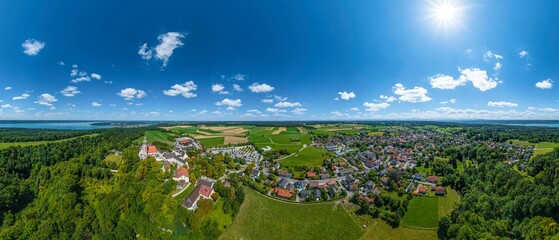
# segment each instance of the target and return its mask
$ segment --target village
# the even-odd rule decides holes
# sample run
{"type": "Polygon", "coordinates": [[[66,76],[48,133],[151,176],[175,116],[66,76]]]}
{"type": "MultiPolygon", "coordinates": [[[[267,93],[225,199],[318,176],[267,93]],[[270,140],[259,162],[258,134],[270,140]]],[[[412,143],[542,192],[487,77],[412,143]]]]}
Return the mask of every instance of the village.
{"type": "MultiPolygon", "coordinates": [[[[391,128],[380,134],[363,131],[356,135],[338,134],[326,137],[317,135],[313,137],[312,147],[322,148],[331,153],[331,158],[325,159],[320,167],[312,167],[296,178],[293,171],[283,167],[280,159],[264,160],[262,153],[270,150],[269,146],[258,149],[251,145],[222,146],[209,148],[204,148],[196,139],[189,137],[176,138],[172,151],[159,151],[156,146],[147,143],[145,137],[139,152],[141,160],[151,156],[163,164],[162,171],[172,171],[173,180],[177,182],[177,192],[174,196],[179,195],[192,184],[196,184],[193,191],[182,201],[182,205],[190,210],[196,210],[199,199],[211,199],[214,193],[213,186],[218,180],[227,185],[226,175],[235,173],[244,178],[252,188],[269,197],[295,202],[309,202],[343,200],[373,204],[375,199],[393,192],[402,192],[414,196],[445,196],[447,191],[442,180],[433,169],[433,165],[449,162],[446,150],[453,147],[464,147],[482,144],[490,148],[506,148],[508,163],[513,164],[529,159],[534,147],[469,139],[451,131],[444,132],[427,130],[401,129],[396,133],[391,128]],[[227,156],[236,160],[234,164],[225,166],[226,170],[223,176],[213,179],[207,176],[199,176],[196,182],[191,184],[189,172],[190,167],[189,163],[200,157],[212,158],[218,155],[227,156]],[[197,156],[187,156],[190,150],[200,150],[197,156]]],[[[467,164],[467,160],[461,159],[460,164],[467,164]]]]}

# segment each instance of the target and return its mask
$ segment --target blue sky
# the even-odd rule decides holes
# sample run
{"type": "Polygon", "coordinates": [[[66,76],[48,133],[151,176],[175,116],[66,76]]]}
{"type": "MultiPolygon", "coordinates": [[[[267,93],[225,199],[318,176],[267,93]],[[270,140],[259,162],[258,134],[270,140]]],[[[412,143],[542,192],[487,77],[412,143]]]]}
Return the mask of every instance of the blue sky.
{"type": "Polygon", "coordinates": [[[36,1],[0,1],[0,105],[0,119],[203,120],[278,120],[385,119],[559,119],[559,30],[558,1],[459,1],[440,0],[422,1],[186,1],[36,1]]]}

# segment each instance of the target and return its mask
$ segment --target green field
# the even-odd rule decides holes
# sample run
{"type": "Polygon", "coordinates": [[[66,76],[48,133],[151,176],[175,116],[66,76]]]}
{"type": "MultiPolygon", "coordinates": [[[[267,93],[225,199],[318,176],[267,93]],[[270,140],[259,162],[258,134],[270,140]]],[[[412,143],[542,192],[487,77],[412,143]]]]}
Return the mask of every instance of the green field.
{"type": "Polygon", "coordinates": [[[177,134],[193,134],[197,132],[198,130],[198,128],[196,127],[190,127],[186,128],[182,127],[175,127],[171,129],[171,131],[177,134]]]}
{"type": "Polygon", "coordinates": [[[219,131],[208,129],[199,128],[198,131],[212,134],[218,134],[223,132],[219,131]]]}
{"type": "Polygon", "coordinates": [[[224,202],[222,199],[218,199],[214,204],[212,211],[203,219],[208,220],[214,220],[218,223],[218,227],[219,231],[224,232],[233,223],[233,219],[231,215],[227,214],[223,211],[223,206],[224,202]]]}
{"type": "Polygon", "coordinates": [[[387,223],[379,219],[376,219],[372,226],[368,230],[361,238],[361,240],[425,240],[438,239],[436,230],[426,230],[418,229],[403,227],[394,228],[390,227],[387,223]]]}
{"type": "Polygon", "coordinates": [[[383,136],[384,134],[384,132],[381,132],[378,131],[374,132],[370,132],[369,131],[368,136],[383,136]]]}
{"type": "MultiPolygon", "coordinates": [[[[159,142],[172,145],[174,142],[169,140],[168,137],[173,136],[173,135],[167,132],[160,131],[156,130],[149,130],[144,132],[147,139],[148,143],[159,142]]],[[[143,140],[143,136],[134,141],[134,143],[138,144],[142,144],[143,140]]]]}
{"type": "Polygon", "coordinates": [[[328,157],[324,154],[328,152],[325,149],[313,147],[307,147],[300,152],[296,154],[285,159],[281,160],[281,164],[285,166],[300,166],[317,167],[322,166],[323,160],[328,157]]]}
{"type": "Polygon", "coordinates": [[[216,138],[212,138],[196,139],[205,147],[215,147],[223,144],[224,142],[224,137],[214,137],[216,138]]]}
{"type": "Polygon", "coordinates": [[[271,134],[276,130],[280,128],[276,127],[269,129],[268,131],[268,127],[256,127],[251,130],[249,137],[250,141],[254,143],[259,148],[263,148],[267,146],[277,150],[282,149],[286,149],[289,153],[293,153],[297,151],[302,148],[304,144],[312,144],[311,135],[299,133],[298,129],[291,127],[285,129],[287,130],[278,134],[271,134]]]}
{"type": "Polygon", "coordinates": [[[223,239],[242,239],[246,240],[255,239],[359,239],[363,233],[360,228],[345,211],[342,205],[336,205],[333,203],[328,203],[308,205],[288,203],[270,199],[263,196],[251,189],[245,188],[246,197],[238,215],[231,226],[220,238],[223,239]]]}
{"type": "Polygon", "coordinates": [[[437,197],[439,198],[438,205],[438,214],[439,218],[450,214],[455,206],[456,204],[460,202],[460,197],[458,193],[453,189],[449,188],[446,189],[447,192],[445,197],[437,197]]]}
{"type": "Polygon", "coordinates": [[[559,143],[545,142],[533,143],[526,141],[522,141],[515,139],[510,139],[512,140],[507,140],[507,142],[511,142],[512,144],[524,146],[535,146],[535,148],[533,156],[535,156],[551,152],[555,148],[559,148],[559,143]]]}
{"type": "Polygon", "coordinates": [[[419,227],[426,228],[436,228],[438,225],[438,215],[439,197],[414,197],[408,206],[408,210],[402,220],[402,225],[419,227]]]}
{"type": "MultiPolygon", "coordinates": [[[[460,201],[460,196],[456,191],[450,188],[446,188],[447,193],[444,197],[440,196],[434,197],[414,197],[408,206],[408,210],[402,220],[402,225],[407,226],[425,228],[436,228],[438,225],[438,219],[451,213],[456,204],[460,201]]],[[[435,193],[429,191],[430,195],[435,193]]]]}
{"type": "Polygon", "coordinates": [[[78,136],[78,137],[64,139],[49,141],[42,141],[22,142],[12,142],[0,143],[0,149],[7,148],[13,146],[20,146],[24,147],[27,146],[34,146],[43,144],[60,142],[78,138],[83,137],[91,137],[99,135],[100,134],[95,133],[94,134],[90,134],[82,136],[78,136]]]}

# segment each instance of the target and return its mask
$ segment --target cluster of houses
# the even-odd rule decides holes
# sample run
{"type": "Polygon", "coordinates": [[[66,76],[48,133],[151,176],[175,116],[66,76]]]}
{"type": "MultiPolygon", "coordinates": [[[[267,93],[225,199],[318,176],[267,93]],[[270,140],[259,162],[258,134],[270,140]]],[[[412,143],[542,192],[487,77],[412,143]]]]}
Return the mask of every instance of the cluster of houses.
{"type": "MultiPolygon", "coordinates": [[[[172,177],[177,183],[176,187],[179,191],[177,195],[186,190],[190,185],[189,165],[186,159],[188,159],[187,150],[196,149],[202,146],[194,139],[186,137],[178,138],[175,141],[173,150],[169,152],[160,151],[155,145],[148,144],[145,136],[139,152],[139,157],[143,160],[149,157],[153,157],[157,161],[163,162],[162,171],[167,172],[171,171],[173,169],[172,177]]],[[[199,199],[210,199],[213,192],[213,185],[215,181],[208,178],[203,177],[196,182],[196,186],[192,192],[180,203],[189,210],[196,210],[199,199]]]]}

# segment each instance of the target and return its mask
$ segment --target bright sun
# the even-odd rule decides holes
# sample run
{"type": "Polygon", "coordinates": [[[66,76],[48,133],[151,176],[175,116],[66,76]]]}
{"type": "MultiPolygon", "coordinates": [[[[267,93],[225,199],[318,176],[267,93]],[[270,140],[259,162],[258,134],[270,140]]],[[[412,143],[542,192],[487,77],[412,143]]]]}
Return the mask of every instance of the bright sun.
{"type": "Polygon", "coordinates": [[[428,9],[428,14],[427,18],[432,20],[437,28],[437,32],[443,30],[447,34],[451,30],[459,26],[456,25],[462,25],[461,20],[463,16],[463,11],[466,7],[459,5],[458,1],[454,0],[429,0],[428,2],[430,5],[428,9]]]}

